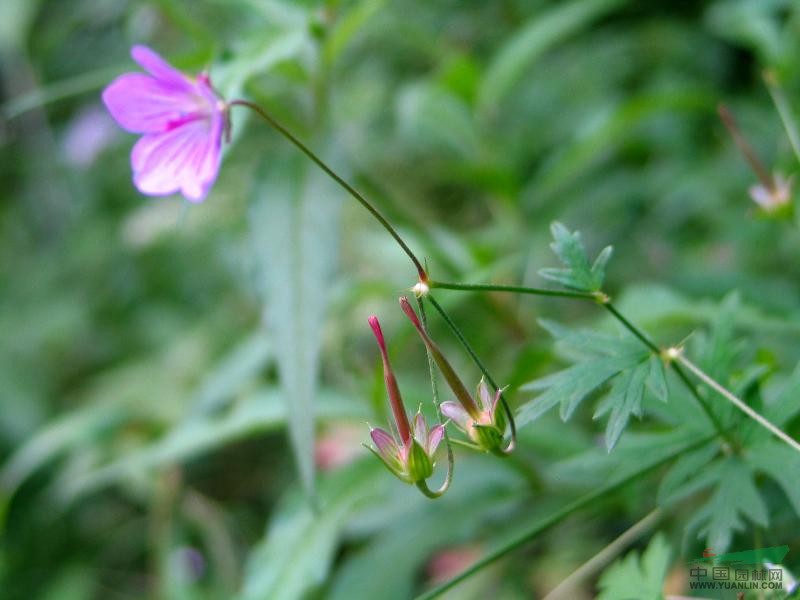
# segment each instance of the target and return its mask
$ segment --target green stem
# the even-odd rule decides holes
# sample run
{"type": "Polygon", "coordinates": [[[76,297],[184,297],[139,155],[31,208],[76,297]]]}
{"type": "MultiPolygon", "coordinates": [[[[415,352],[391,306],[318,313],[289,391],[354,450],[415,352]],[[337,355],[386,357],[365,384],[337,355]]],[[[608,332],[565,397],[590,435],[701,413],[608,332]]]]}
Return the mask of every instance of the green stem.
{"type": "Polygon", "coordinates": [[[420,280],[424,281],[428,278],[420,261],[396,230],[380,212],[357,190],[339,175],[301,141],[285,127],[257,104],[244,100],[234,100],[227,104],[231,107],[236,106],[242,106],[250,109],[293,144],[354,198],[375,218],[394,239],[401,248],[405,252],[416,268],[420,280]]]}
{"type": "MultiPolygon", "coordinates": [[[[493,389],[499,391],[499,387],[460,330],[457,326],[429,292],[425,297],[440,315],[469,355],[493,389]]],[[[517,434],[515,421],[512,412],[504,395],[501,391],[500,396],[500,400],[509,423],[511,434],[511,441],[508,447],[504,452],[509,455],[516,445],[517,434]]]]}
{"type": "Polygon", "coordinates": [[[677,356],[675,360],[680,362],[703,382],[729,401],[737,408],[776,437],[784,442],[795,450],[800,452],[800,443],[791,437],[764,417],[755,411],[735,395],[708,375],[686,357],[682,352],[678,351],[677,356]]]}
{"type": "Polygon", "coordinates": [[[675,451],[618,481],[607,484],[587,494],[568,504],[558,511],[537,522],[508,541],[489,553],[455,577],[418,596],[416,600],[429,600],[439,596],[459,583],[473,575],[487,566],[528,543],[539,534],[558,524],[573,513],[594,504],[605,496],[676,458],[685,452],[698,447],[710,441],[713,437],[706,437],[675,451]]]}
{"type": "Polygon", "coordinates": [[[505,292],[534,295],[571,298],[592,300],[596,300],[597,296],[593,293],[574,291],[557,290],[506,285],[480,284],[466,284],[429,280],[427,283],[430,288],[435,288],[466,291],[487,292],[505,292]]]}
{"type": "MultiPolygon", "coordinates": [[[[592,301],[601,304],[611,315],[652,352],[658,356],[662,355],[661,349],[642,331],[632,323],[608,300],[608,296],[601,292],[585,292],[552,290],[519,286],[482,284],[463,284],[428,280],[427,285],[432,288],[480,292],[509,292],[514,293],[572,298],[592,301]]],[[[735,448],[735,442],[694,386],[679,365],[670,360],[669,365],[698,403],[717,431],[731,446],[735,448]]],[[[446,321],[476,362],[480,368],[482,363],[474,356],[466,342],[449,319],[445,317],[446,321]]],[[[441,308],[431,299],[433,304],[441,313],[441,308]]],[[[496,387],[488,375],[487,380],[496,387]]]]}
{"type": "MultiPolygon", "coordinates": [[[[719,420],[708,404],[689,379],[681,367],[677,362],[670,360],[669,365],[698,403],[720,436],[724,438],[732,448],[736,447],[735,441],[719,420]]],[[[655,343],[650,340],[640,329],[633,324],[616,309],[610,301],[602,304],[626,329],[636,337],[657,356],[661,356],[662,352],[655,343]]]]}
{"type": "MultiPolygon", "coordinates": [[[[448,465],[445,479],[441,486],[435,493],[437,498],[442,495],[449,488],[452,481],[454,469],[454,455],[450,439],[445,426],[444,431],[444,438],[447,454],[447,459],[448,465]]],[[[438,423],[444,426],[442,415],[439,409],[439,398],[434,360],[429,350],[426,350],[428,365],[431,382],[432,398],[438,423]]],[[[420,317],[423,329],[427,332],[428,329],[427,318],[421,298],[417,298],[417,304],[419,309],[420,317]]],[[[418,485],[418,488],[427,496],[433,498],[430,494],[426,493],[427,485],[424,481],[424,489],[418,485]]]]}
{"type": "Polygon", "coordinates": [[[631,333],[637,338],[656,355],[660,355],[661,351],[656,344],[651,341],[639,328],[634,325],[626,318],[609,302],[605,302],[603,305],[605,309],[609,312],[631,333]]]}

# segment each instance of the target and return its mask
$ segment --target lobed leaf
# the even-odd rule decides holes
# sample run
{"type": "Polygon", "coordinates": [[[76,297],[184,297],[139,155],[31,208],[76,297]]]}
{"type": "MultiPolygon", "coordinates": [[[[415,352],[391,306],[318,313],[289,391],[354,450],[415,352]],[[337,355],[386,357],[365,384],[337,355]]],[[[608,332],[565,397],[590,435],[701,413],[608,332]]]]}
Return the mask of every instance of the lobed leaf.
{"type": "Polygon", "coordinates": [[[648,352],[640,343],[629,336],[617,337],[588,330],[575,330],[545,320],[542,324],[557,340],[557,346],[561,352],[577,363],[561,371],[525,384],[521,387],[522,391],[546,390],[542,394],[522,405],[517,414],[517,424],[521,426],[537,418],[560,403],[561,407],[560,413],[563,420],[568,420],[582,401],[608,381],[612,383],[607,395],[601,400],[594,415],[595,419],[610,413],[606,428],[606,446],[609,451],[614,448],[632,415],[642,417],[642,403],[647,389],[660,400],[666,400],[667,392],[664,366],[658,357],[648,356],[648,352]]]}
{"type": "Polygon", "coordinates": [[[601,589],[597,600],[655,600],[663,598],[663,587],[670,561],[670,547],[663,535],[659,533],[652,540],[640,558],[639,552],[633,551],[607,569],[600,578],[597,586],[601,589]]]}
{"type": "Polygon", "coordinates": [[[540,270],[540,275],[547,279],[557,282],[568,288],[580,291],[595,292],[601,289],[604,281],[606,265],[612,254],[612,246],[605,247],[591,265],[583,245],[579,232],[570,232],[562,223],[554,222],[551,226],[551,231],[554,240],[551,247],[566,268],[547,268],[540,270]]]}

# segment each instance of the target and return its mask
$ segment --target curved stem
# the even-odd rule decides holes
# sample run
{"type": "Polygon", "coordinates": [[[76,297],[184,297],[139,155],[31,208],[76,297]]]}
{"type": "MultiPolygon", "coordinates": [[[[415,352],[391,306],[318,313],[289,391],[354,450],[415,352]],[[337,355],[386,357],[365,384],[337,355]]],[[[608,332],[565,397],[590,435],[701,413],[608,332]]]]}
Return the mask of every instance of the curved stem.
{"type": "Polygon", "coordinates": [[[637,539],[657,524],[664,514],[660,508],[656,508],[624,532],[569,575],[547,594],[542,600],[558,600],[573,597],[577,586],[586,580],[592,577],[605,567],[637,539]]]}
{"type": "Polygon", "coordinates": [[[690,360],[679,349],[673,349],[670,354],[703,382],[729,401],[740,410],[779,439],[786,443],[796,451],[800,452],[800,443],[792,438],[780,429],[750,407],[735,395],[709,376],[690,360]]]}
{"type": "Polygon", "coordinates": [[[585,292],[562,290],[557,290],[519,286],[486,284],[466,284],[429,280],[427,283],[430,288],[435,288],[466,291],[487,292],[505,292],[534,295],[593,300],[597,298],[596,294],[585,292]]]}
{"type": "Polygon", "coordinates": [[[357,190],[339,175],[301,141],[284,126],[257,104],[244,100],[238,99],[230,102],[229,106],[240,106],[248,108],[253,111],[267,123],[293,144],[354,198],[375,218],[394,239],[401,248],[405,252],[416,268],[420,280],[427,281],[427,275],[420,261],[395,229],[381,213],[357,190]]]}
{"type": "MultiPolygon", "coordinates": [[[[445,479],[439,489],[435,492],[436,496],[430,496],[421,488],[419,488],[425,495],[432,498],[440,496],[449,489],[453,477],[454,467],[454,455],[450,439],[445,426],[444,428],[444,440],[446,445],[448,466],[445,479]]],[[[435,409],[437,420],[440,425],[445,425],[439,407],[439,401],[438,388],[436,383],[435,366],[433,358],[429,350],[426,347],[426,351],[432,391],[432,399],[435,409]]],[[[427,318],[421,298],[417,297],[417,304],[419,309],[421,322],[423,329],[427,332],[428,327],[427,322],[427,318]]],[[[427,490],[427,483],[424,488],[427,490]]]]}
{"type": "MultiPolygon", "coordinates": [[[[495,391],[500,391],[499,387],[460,330],[444,310],[433,297],[429,292],[425,297],[441,316],[456,337],[468,353],[471,358],[486,379],[495,391]]],[[[511,454],[516,446],[517,439],[516,426],[513,414],[504,395],[501,391],[500,396],[500,400],[509,423],[511,439],[507,448],[502,451],[505,455],[511,454]]]]}
{"type": "Polygon", "coordinates": [[[437,597],[490,564],[498,560],[534,539],[537,535],[556,525],[577,511],[587,507],[602,499],[606,495],[645,475],[659,467],[671,461],[684,453],[703,445],[714,438],[709,436],[682,447],[672,452],[656,461],[621,479],[604,485],[568,504],[561,509],[537,522],[489,553],[453,578],[418,596],[416,600],[429,600],[437,597]]]}
{"type": "MultiPolygon", "coordinates": [[[[446,492],[449,487],[450,479],[448,478],[444,482],[439,490],[434,491],[429,488],[425,480],[417,481],[416,486],[427,498],[432,499],[438,499],[446,492]]],[[[448,475],[452,472],[448,471],[448,475]]]]}

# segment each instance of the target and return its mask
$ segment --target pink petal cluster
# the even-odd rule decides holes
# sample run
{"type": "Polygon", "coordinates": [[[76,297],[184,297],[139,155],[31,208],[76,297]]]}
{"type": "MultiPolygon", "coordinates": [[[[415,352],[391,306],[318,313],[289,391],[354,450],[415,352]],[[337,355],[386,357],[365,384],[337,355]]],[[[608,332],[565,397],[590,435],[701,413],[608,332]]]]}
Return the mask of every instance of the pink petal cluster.
{"type": "Polygon", "coordinates": [[[415,443],[419,445],[433,464],[433,456],[444,436],[444,425],[438,424],[429,429],[422,414],[418,412],[412,424],[412,439],[405,443],[395,439],[391,434],[380,428],[371,428],[370,435],[375,445],[378,455],[392,472],[402,480],[414,483],[416,479],[415,466],[412,461],[412,449],[415,443]]]}
{"type": "Polygon", "coordinates": [[[222,138],[226,128],[227,114],[226,104],[214,91],[206,74],[193,79],[175,69],[153,51],[143,46],[133,46],[131,56],[147,73],[126,73],[114,80],[103,92],[102,97],[108,110],[121,127],[130,132],[143,134],[132,150],[131,159],[134,184],[142,194],[158,196],[179,192],[190,201],[197,202],[204,200],[217,177],[220,165],[222,138]]]}
{"type": "Polygon", "coordinates": [[[421,412],[417,413],[412,423],[409,423],[402,400],[397,382],[391,367],[382,331],[377,317],[371,315],[369,322],[379,347],[383,363],[384,377],[398,439],[384,429],[378,428],[370,428],[370,435],[375,445],[375,449],[370,448],[393,474],[405,482],[416,483],[424,480],[431,475],[434,464],[434,454],[444,436],[444,425],[438,424],[429,429],[421,412]]]}
{"type": "Polygon", "coordinates": [[[443,402],[440,406],[441,413],[453,421],[456,426],[470,436],[473,440],[478,441],[475,425],[498,427],[499,423],[498,414],[499,402],[502,390],[498,390],[493,396],[485,382],[482,378],[478,384],[477,395],[479,402],[479,413],[474,416],[470,415],[461,403],[452,401],[443,402]]]}

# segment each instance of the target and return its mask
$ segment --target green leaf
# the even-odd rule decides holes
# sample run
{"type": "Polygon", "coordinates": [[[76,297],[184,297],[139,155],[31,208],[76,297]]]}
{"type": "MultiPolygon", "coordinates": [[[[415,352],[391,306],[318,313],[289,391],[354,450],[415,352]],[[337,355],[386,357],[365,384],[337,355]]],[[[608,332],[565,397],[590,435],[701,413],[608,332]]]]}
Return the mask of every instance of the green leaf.
{"type": "Polygon", "coordinates": [[[572,2],[562,3],[542,15],[537,15],[530,20],[504,44],[490,63],[479,92],[479,104],[483,111],[496,111],[503,99],[523,77],[537,59],[549,49],[588,25],[593,21],[623,4],[625,0],[573,0],[572,2]]]}
{"type": "Polygon", "coordinates": [[[257,545],[248,559],[245,574],[243,600],[261,600],[266,598],[299,599],[324,582],[335,554],[341,532],[355,510],[379,505],[388,501],[389,491],[398,483],[372,458],[354,464],[342,471],[335,471],[321,479],[319,489],[319,511],[315,512],[307,499],[295,491],[286,496],[277,508],[262,542],[257,545]]]}
{"type": "Polygon", "coordinates": [[[404,600],[413,597],[419,573],[432,554],[441,549],[485,535],[484,525],[488,520],[502,519],[511,505],[524,503],[529,496],[520,493],[521,480],[518,472],[475,457],[465,458],[457,486],[453,486],[445,496],[433,503],[421,497],[395,498],[396,506],[388,506],[381,522],[382,528],[356,551],[348,554],[343,563],[336,571],[330,590],[325,596],[326,600],[342,600],[379,598],[383,600],[404,600]],[[397,519],[397,511],[402,511],[402,518],[397,519]]]}
{"type": "Polygon", "coordinates": [[[517,415],[517,425],[521,426],[533,420],[560,403],[562,420],[568,420],[582,401],[606,382],[613,379],[610,391],[598,407],[595,418],[611,412],[606,431],[606,443],[609,450],[614,447],[626,425],[631,414],[642,416],[641,406],[646,384],[650,381],[653,367],[647,359],[648,351],[637,341],[628,336],[622,338],[586,330],[573,330],[551,322],[543,322],[544,326],[557,338],[557,346],[561,352],[578,362],[564,370],[528,383],[521,387],[522,391],[547,390],[542,394],[521,406],[517,415]]]}
{"type": "Polygon", "coordinates": [[[729,548],[734,532],[744,530],[745,526],[744,517],[758,525],[766,527],[768,523],[768,510],[755,485],[753,471],[747,463],[736,457],[725,457],[706,467],[695,477],[689,480],[685,485],[693,491],[709,486],[714,486],[714,491],[704,506],[696,512],[694,517],[687,526],[687,531],[698,530],[698,535],[705,538],[707,546],[712,548],[718,553],[724,552],[729,548]]]}
{"type": "Polygon", "coordinates": [[[591,292],[600,291],[604,281],[606,265],[612,253],[612,248],[609,246],[603,249],[593,264],[590,264],[579,232],[571,232],[562,224],[555,222],[551,226],[551,232],[554,240],[551,247],[566,268],[547,268],[540,270],[540,275],[545,278],[560,283],[566,287],[577,290],[591,292]]]}
{"type": "Polygon", "coordinates": [[[338,244],[338,224],[342,193],[324,173],[299,155],[282,161],[273,157],[264,167],[263,177],[255,188],[250,222],[269,334],[276,350],[281,385],[288,410],[290,435],[300,476],[307,491],[313,493],[314,470],[313,453],[315,401],[322,328],[326,312],[329,286],[334,270],[338,244]]]}
{"type": "Polygon", "coordinates": [[[770,440],[769,442],[747,449],[744,456],[746,461],[755,471],[764,473],[777,482],[785,492],[795,512],[800,518],[800,454],[791,448],[780,442],[770,440]]]}
{"type": "MultiPolygon", "coordinates": [[[[610,478],[621,479],[650,463],[658,463],[665,456],[684,452],[699,444],[697,432],[684,428],[676,428],[666,432],[648,433],[629,432],[619,443],[615,451],[611,454],[594,447],[558,462],[548,470],[548,479],[561,485],[574,485],[582,487],[596,487],[607,483],[610,478]]],[[[701,439],[709,440],[710,436],[701,439]]]]}
{"type": "Polygon", "coordinates": [[[271,344],[263,332],[258,331],[245,339],[237,345],[204,377],[194,398],[190,403],[191,409],[195,414],[206,414],[216,411],[229,400],[241,386],[252,380],[266,365],[273,356],[274,352],[271,344]]]}
{"type": "MultiPolygon", "coordinates": [[[[788,423],[800,413],[800,366],[798,366],[783,384],[778,392],[773,396],[767,396],[764,408],[764,416],[776,426],[781,427],[788,423]]],[[[759,428],[759,432],[763,432],[763,437],[769,437],[769,433],[759,428]]]]}
{"type": "Polygon", "coordinates": [[[606,447],[609,452],[614,448],[627,424],[631,414],[641,418],[642,414],[642,403],[645,387],[645,383],[650,371],[649,361],[638,364],[634,368],[623,371],[615,378],[610,390],[596,411],[594,416],[595,420],[610,411],[606,428],[605,439],[606,447]]]}
{"type": "Polygon", "coordinates": [[[649,361],[650,366],[646,384],[651,393],[662,402],[666,402],[668,398],[668,391],[664,364],[660,357],[651,354],[649,361]]]}
{"type": "MultiPolygon", "coordinates": [[[[712,442],[693,451],[687,453],[680,457],[661,480],[658,493],[658,501],[659,505],[669,504],[679,500],[697,489],[687,489],[683,484],[691,477],[696,474],[715,458],[720,451],[719,442],[712,442]]],[[[699,486],[703,487],[705,483],[699,486]]]]}
{"type": "MultiPolygon", "coordinates": [[[[79,497],[118,483],[133,480],[163,466],[178,463],[255,434],[278,429],[286,425],[288,404],[284,395],[280,390],[265,388],[249,395],[224,415],[191,416],[154,442],[126,452],[119,458],[103,464],[93,465],[82,473],[59,480],[56,485],[59,497],[66,502],[73,501],[79,497]]],[[[319,416],[325,418],[353,418],[363,416],[363,406],[349,398],[327,390],[319,390],[317,394],[320,402],[319,416]]]]}
{"type": "Polygon", "coordinates": [[[598,585],[601,590],[597,600],[657,600],[663,598],[663,587],[670,561],[670,547],[663,535],[659,533],[654,537],[641,557],[637,551],[630,552],[624,559],[618,561],[606,570],[600,578],[598,585]]]}

